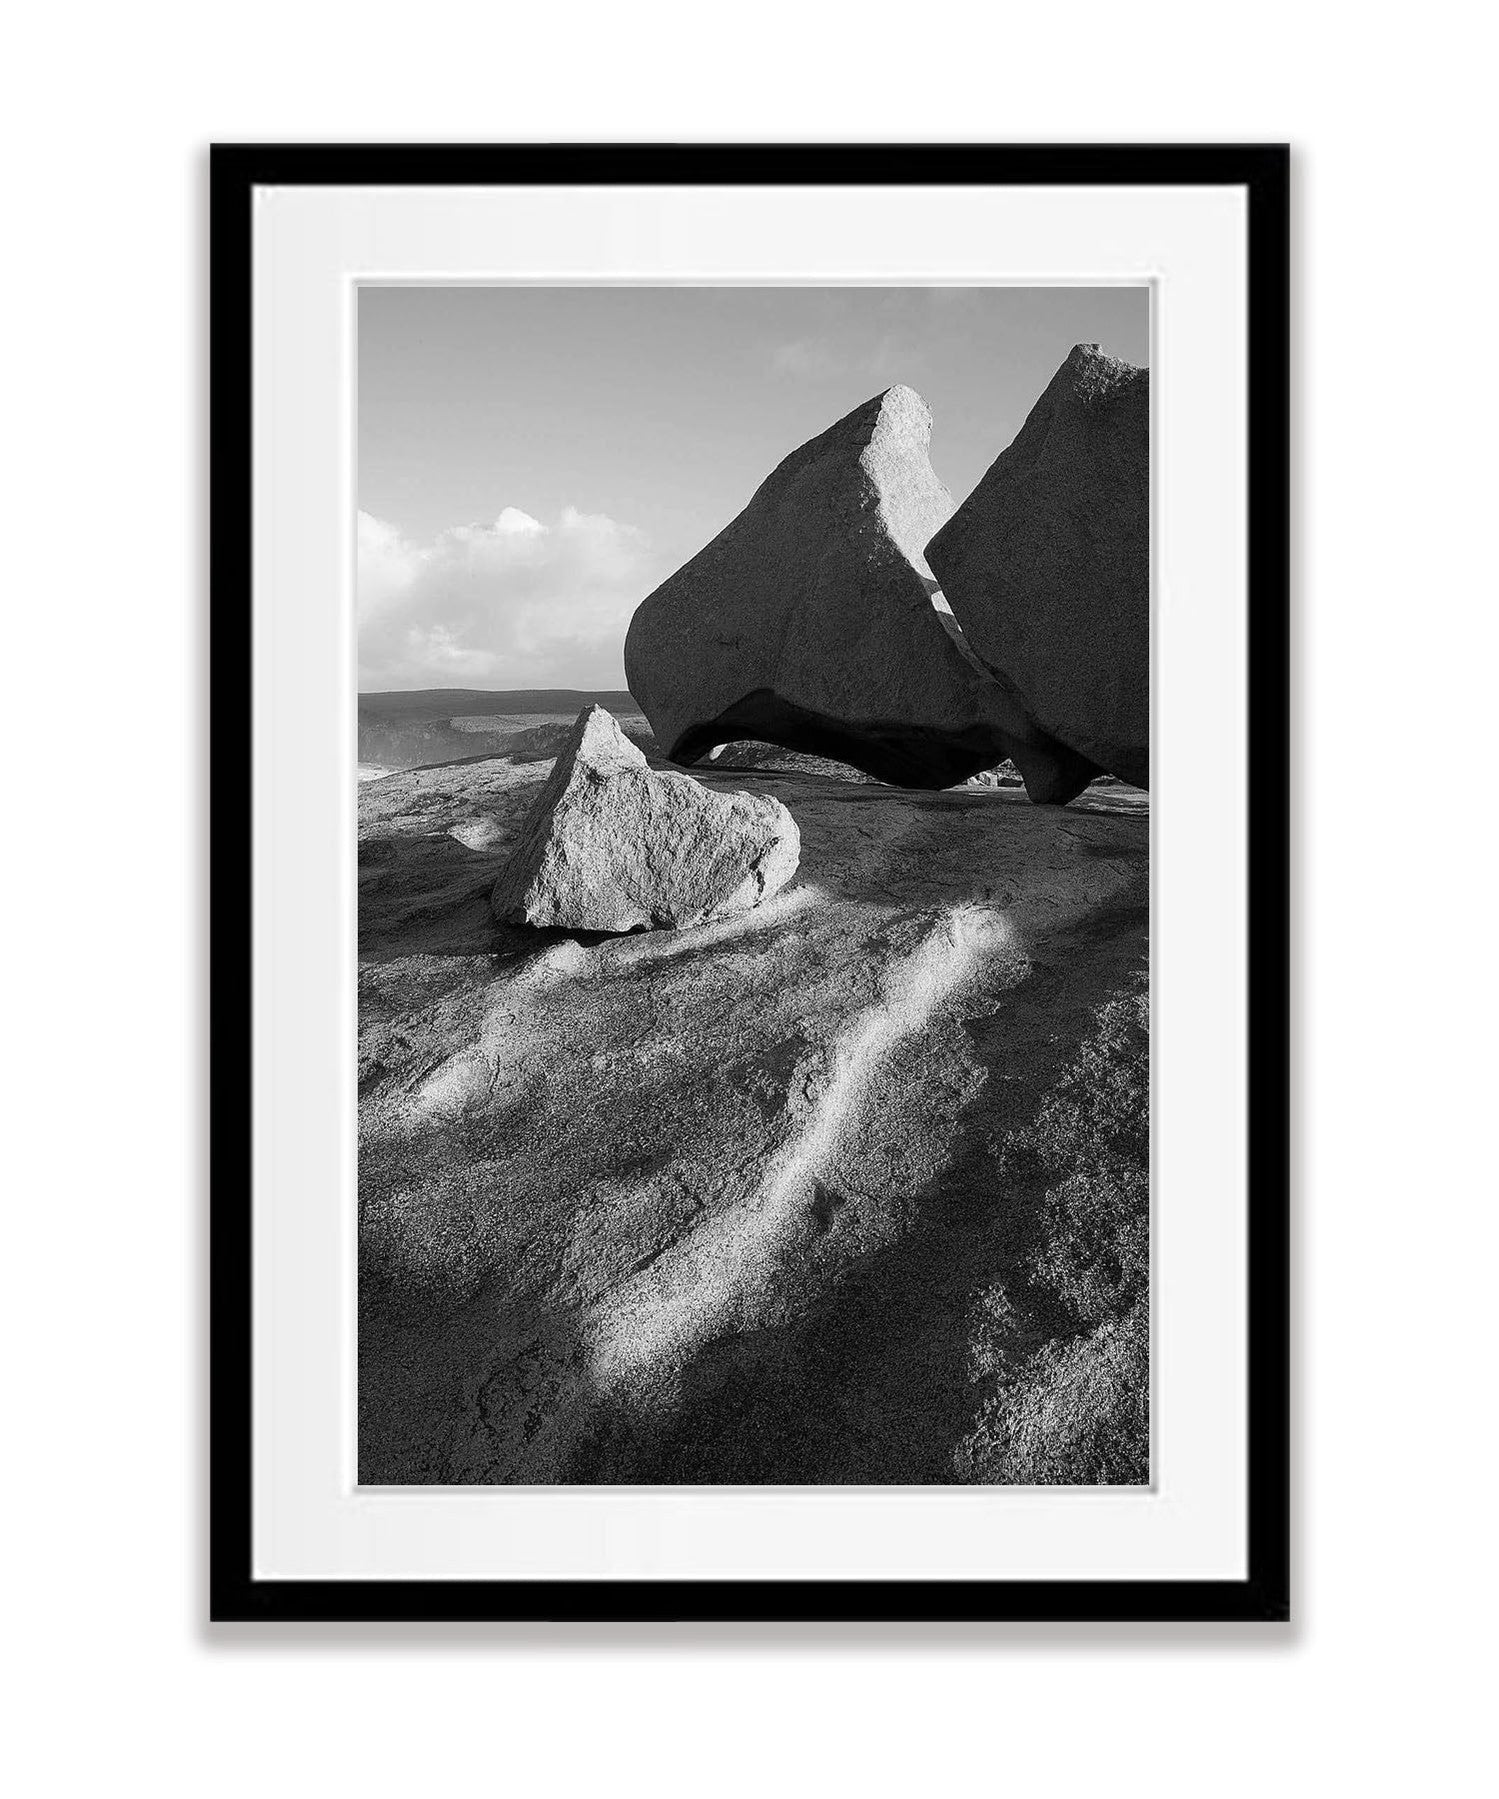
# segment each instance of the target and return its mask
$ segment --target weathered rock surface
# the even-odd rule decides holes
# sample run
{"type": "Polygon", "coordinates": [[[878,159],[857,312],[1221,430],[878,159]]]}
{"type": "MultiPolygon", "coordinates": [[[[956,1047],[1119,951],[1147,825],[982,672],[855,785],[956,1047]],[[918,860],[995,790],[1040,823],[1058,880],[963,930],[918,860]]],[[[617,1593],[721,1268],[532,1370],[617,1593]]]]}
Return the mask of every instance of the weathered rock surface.
{"type": "MultiPolygon", "coordinates": [[[[1127,1334],[1131,1288],[1113,1265],[1144,1229],[1138,1210],[1116,1221],[1122,1198],[1149,1185],[1141,1146],[1115,1142],[1121,1124],[1143,1134],[1141,1028],[1113,1048],[1109,1007],[1138,989],[1148,952],[1148,803],[1143,793],[1097,785],[1065,811],[1032,808],[1016,790],[920,792],[767,771],[762,779],[797,815],[803,868],[779,895],[739,918],[629,936],[547,935],[495,919],[489,897],[547,772],[545,766],[501,760],[395,774],[360,789],[359,1478],[372,1483],[1141,1481],[1148,1478],[1145,1369],[1127,1334]]],[[[745,778],[706,767],[690,778],[727,797],[745,778]]]]}
{"type": "Polygon", "coordinates": [[[929,562],[972,650],[1016,695],[1038,727],[1105,771],[1142,788],[1149,779],[1149,372],[1105,355],[1094,345],[1076,345],[1016,435],[961,507],[927,544],[929,562]]]}
{"type": "Polygon", "coordinates": [[[952,512],[952,500],[927,460],[932,415],[914,390],[897,385],[863,405],[784,459],[719,536],[643,601],[632,619],[625,650],[627,680],[666,755],[691,766],[724,741],[756,739],[850,764],[894,785],[946,788],[1011,756],[1020,764],[1033,798],[1060,802],[1079,792],[1096,769],[1038,729],[1008,690],[972,665],[930,599],[933,582],[922,548],[952,512]]]}
{"type": "Polygon", "coordinates": [[[538,796],[507,869],[493,889],[495,916],[509,923],[621,933],[648,927],[693,925],[746,912],[781,889],[797,870],[800,844],[796,823],[779,800],[764,796],[711,793],[687,775],[654,772],[605,709],[595,704],[581,712],[538,796]]]}

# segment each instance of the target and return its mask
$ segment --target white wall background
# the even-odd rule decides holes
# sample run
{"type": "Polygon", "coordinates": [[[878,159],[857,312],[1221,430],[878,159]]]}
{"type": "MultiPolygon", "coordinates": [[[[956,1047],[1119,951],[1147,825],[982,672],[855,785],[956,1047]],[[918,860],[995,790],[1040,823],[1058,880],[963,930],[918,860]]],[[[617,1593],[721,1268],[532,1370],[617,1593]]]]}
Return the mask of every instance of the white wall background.
{"type": "Polygon", "coordinates": [[[24,1793],[795,1792],[1472,1793],[1493,1770],[1479,1727],[1494,1675],[1495,820],[1485,756],[1494,734],[1496,432],[1491,21],[1450,0],[1398,15],[1302,0],[1228,12],[1195,4],[1027,6],[640,5],[144,5],[25,9],[7,29],[4,245],[5,788],[5,1296],[8,1756],[24,1793]],[[1297,148],[1299,882],[1297,1624],[1289,1630],[727,1631],[207,1632],[201,1621],[202,940],[204,508],[204,143],[253,138],[1291,139],[1297,148]]]}

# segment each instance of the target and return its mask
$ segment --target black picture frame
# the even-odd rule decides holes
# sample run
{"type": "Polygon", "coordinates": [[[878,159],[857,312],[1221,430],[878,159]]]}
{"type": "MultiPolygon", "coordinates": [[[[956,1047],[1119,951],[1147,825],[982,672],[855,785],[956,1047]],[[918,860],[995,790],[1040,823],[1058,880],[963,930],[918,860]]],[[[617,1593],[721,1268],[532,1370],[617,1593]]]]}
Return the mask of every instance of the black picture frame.
{"type": "Polygon", "coordinates": [[[212,1621],[856,1621],[1285,1621],[1290,1615],[1289,1458],[1289,151],[1286,145],[235,145],[211,149],[211,917],[210,1484],[209,1614],[212,1621]],[[1248,799],[1248,1215],[1247,1576],[1242,1580],[703,1581],[257,1580],[252,1570],[251,1324],[250,773],[242,734],[251,710],[251,210],[257,186],[585,184],[1222,185],[1246,191],[1248,244],[1248,764],[1255,772],[1248,799]]]}

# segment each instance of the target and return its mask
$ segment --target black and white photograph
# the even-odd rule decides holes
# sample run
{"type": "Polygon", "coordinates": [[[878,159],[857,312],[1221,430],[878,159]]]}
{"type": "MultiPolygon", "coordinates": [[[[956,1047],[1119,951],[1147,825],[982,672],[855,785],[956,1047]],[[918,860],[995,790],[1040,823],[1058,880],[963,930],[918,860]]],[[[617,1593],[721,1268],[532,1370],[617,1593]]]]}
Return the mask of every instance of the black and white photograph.
{"type": "Polygon", "coordinates": [[[1499,840],[1483,796],[1499,638],[1494,592],[1493,69],[1478,9],[1440,0],[1410,18],[1278,0],[1232,20],[1181,0],[1034,8],[639,5],[21,8],[8,23],[6,975],[7,1770],[16,1793],[87,1799],[148,1783],[153,1799],[636,1799],[1467,1799],[1493,1785],[1495,1092],[1499,1085],[1499,840]]]}
{"type": "Polygon", "coordinates": [[[358,876],[358,1479],[363,1485],[1145,1486],[1151,1466],[1150,1016],[1151,292],[1148,284],[1041,286],[365,284],[356,291],[358,876]]]}

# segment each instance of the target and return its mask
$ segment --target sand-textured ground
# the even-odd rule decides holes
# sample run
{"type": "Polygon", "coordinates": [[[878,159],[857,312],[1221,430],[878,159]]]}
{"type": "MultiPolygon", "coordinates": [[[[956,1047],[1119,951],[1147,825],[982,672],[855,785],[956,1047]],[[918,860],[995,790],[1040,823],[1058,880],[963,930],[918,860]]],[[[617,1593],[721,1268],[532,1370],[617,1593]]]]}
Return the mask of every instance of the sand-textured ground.
{"type": "Polygon", "coordinates": [[[496,925],[487,897],[547,762],[494,759],[387,775],[360,786],[361,1478],[367,1482],[861,1482],[1145,1480],[1145,1004],[1148,818],[1143,794],[1100,786],[1066,809],[1035,808],[1013,789],[923,792],[774,771],[694,771],[708,788],[775,793],[801,828],[802,866],[787,890],[746,917],[692,929],[603,938],[496,925]]]}

